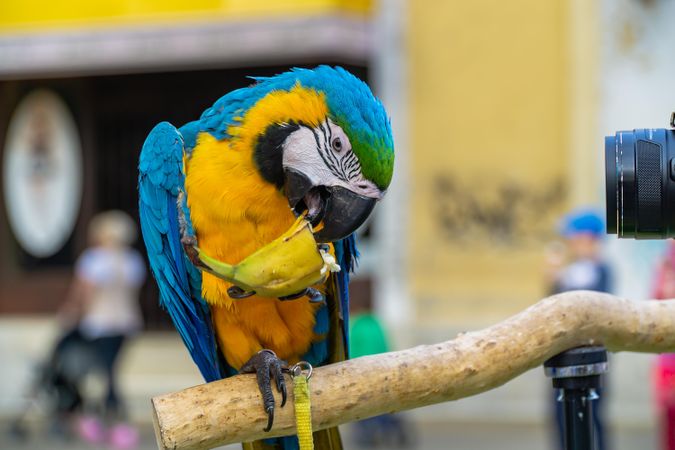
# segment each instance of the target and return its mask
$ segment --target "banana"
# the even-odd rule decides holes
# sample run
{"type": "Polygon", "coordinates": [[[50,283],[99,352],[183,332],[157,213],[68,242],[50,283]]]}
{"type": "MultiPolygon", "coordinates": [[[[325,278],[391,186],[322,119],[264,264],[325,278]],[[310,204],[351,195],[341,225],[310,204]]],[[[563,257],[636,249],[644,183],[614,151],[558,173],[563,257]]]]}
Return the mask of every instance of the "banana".
{"type": "Polygon", "coordinates": [[[278,298],[290,296],[302,292],[310,286],[324,282],[330,272],[338,272],[340,268],[332,255],[318,245],[314,237],[311,224],[301,215],[288,231],[264,247],[253,253],[237,264],[231,265],[212,258],[196,246],[197,256],[202,269],[242,289],[250,295],[254,293],[261,296],[278,298]]]}

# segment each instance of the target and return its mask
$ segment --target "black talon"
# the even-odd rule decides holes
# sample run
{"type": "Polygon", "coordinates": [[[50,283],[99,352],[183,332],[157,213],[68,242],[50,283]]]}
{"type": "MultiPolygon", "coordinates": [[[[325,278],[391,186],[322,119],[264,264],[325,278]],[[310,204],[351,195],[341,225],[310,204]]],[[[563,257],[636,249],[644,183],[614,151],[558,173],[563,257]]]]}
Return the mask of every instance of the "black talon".
{"type": "Polygon", "coordinates": [[[284,376],[283,375],[283,369],[280,360],[277,359],[273,364],[273,367],[270,367],[270,372],[276,383],[277,391],[281,393],[282,399],[281,407],[285,406],[287,399],[287,393],[284,376]],[[274,372],[271,371],[274,370],[274,372]]]}
{"type": "Polygon", "coordinates": [[[325,301],[325,297],[321,292],[314,288],[311,288],[311,287],[306,289],[306,294],[309,298],[310,303],[322,303],[325,301]]]}
{"type": "Polygon", "coordinates": [[[241,368],[240,373],[256,373],[257,383],[263,399],[263,407],[268,416],[268,423],[264,431],[268,432],[272,427],[274,419],[275,400],[272,393],[271,380],[274,379],[277,390],[282,396],[281,408],[285,405],[287,398],[287,393],[283,371],[286,363],[278,358],[274,352],[270,350],[264,349],[251,357],[241,368]]]}
{"type": "Polygon", "coordinates": [[[287,389],[285,383],[281,385],[282,402],[280,406],[283,407],[285,406],[287,399],[287,389]]]}
{"type": "Polygon", "coordinates": [[[321,292],[314,288],[309,287],[302,291],[297,293],[282,297],[279,297],[279,300],[284,301],[297,299],[306,296],[308,297],[311,303],[323,303],[325,300],[325,296],[321,292]]]}
{"type": "Polygon", "coordinates": [[[297,299],[307,295],[307,291],[311,288],[307,288],[297,293],[288,295],[287,296],[279,297],[279,301],[280,300],[284,301],[297,299]]]}
{"type": "Polygon", "coordinates": [[[237,286],[230,286],[227,291],[229,296],[234,299],[243,299],[255,295],[255,291],[245,291],[241,288],[237,286]]]}
{"type": "Polygon", "coordinates": [[[274,407],[272,406],[268,408],[267,407],[266,411],[268,415],[268,421],[267,426],[262,430],[268,433],[271,429],[273,424],[274,418],[274,407]]]}

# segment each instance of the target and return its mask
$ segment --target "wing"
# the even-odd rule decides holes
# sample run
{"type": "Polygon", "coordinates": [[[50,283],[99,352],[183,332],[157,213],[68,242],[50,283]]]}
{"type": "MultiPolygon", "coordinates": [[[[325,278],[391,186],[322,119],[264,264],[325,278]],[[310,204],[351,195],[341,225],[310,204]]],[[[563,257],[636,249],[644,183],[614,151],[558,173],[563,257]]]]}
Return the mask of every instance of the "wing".
{"type": "Polygon", "coordinates": [[[247,87],[235,90],[228,93],[219,99],[210,107],[205,110],[198,120],[185,124],[179,129],[184,139],[185,150],[189,155],[196,145],[198,133],[207,132],[217,139],[222,140],[230,137],[228,133],[229,127],[241,120],[241,114],[250,108],[270,90],[257,85],[247,87]]]}
{"type": "Polygon", "coordinates": [[[349,322],[349,293],[348,289],[350,273],[353,273],[357,266],[359,253],[356,244],[356,240],[355,233],[342,240],[335,244],[336,259],[341,268],[340,272],[334,275],[336,279],[336,295],[338,298],[340,307],[342,331],[345,351],[345,358],[349,357],[349,342],[348,338],[349,322]]]}
{"type": "Polygon", "coordinates": [[[213,381],[224,377],[224,366],[219,356],[209,308],[201,296],[201,274],[189,261],[183,251],[181,243],[180,226],[185,226],[192,232],[187,206],[183,198],[179,205],[178,197],[184,186],[183,161],[183,138],[176,128],[167,122],[162,122],[151,131],[142,148],[139,164],[139,209],[141,228],[148,254],[151,268],[160,290],[160,303],[168,312],[191,355],[206,381],[213,381]],[[184,211],[185,223],[179,223],[178,207],[184,211]]]}
{"type": "Polygon", "coordinates": [[[358,252],[354,233],[348,237],[334,244],[337,261],[341,268],[340,272],[331,275],[326,284],[326,304],[317,311],[314,333],[320,336],[326,336],[326,338],[312,344],[308,352],[302,358],[314,365],[319,365],[341,361],[349,357],[348,333],[349,325],[349,293],[348,289],[349,277],[357,265],[358,252]]]}

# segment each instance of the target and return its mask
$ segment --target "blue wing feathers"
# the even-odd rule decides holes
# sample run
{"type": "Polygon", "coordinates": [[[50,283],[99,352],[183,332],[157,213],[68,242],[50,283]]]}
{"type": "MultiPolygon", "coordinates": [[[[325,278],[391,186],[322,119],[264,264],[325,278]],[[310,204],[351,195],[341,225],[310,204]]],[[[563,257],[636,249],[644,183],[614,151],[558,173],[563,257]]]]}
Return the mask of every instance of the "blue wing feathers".
{"type": "MultiPolygon", "coordinates": [[[[349,295],[348,286],[350,273],[354,271],[357,265],[358,251],[356,245],[356,241],[354,233],[346,238],[337,242],[334,244],[336,257],[337,261],[341,268],[340,272],[336,273],[337,296],[341,317],[343,344],[347,357],[349,354],[348,334],[349,324],[349,295]]],[[[303,359],[314,365],[320,365],[326,362],[329,356],[328,351],[328,343],[325,339],[317,342],[312,343],[309,350],[303,355],[303,359]]],[[[317,310],[315,317],[314,333],[318,335],[328,335],[331,322],[328,309],[325,305],[317,310]]]]}
{"type": "Polygon", "coordinates": [[[328,309],[325,305],[318,309],[315,316],[316,320],[313,332],[318,335],[322,335],[329,332],[329,326],[330,326],[328,313],[328,309]]]}
{"type": "Polygon", "coordinates": [[[358,264],[358,252],[355,234],[353,234],[335,244],[336,259],[341,268],[337,275],[338,293],[341,307],[344,342],[346,353],[349,354],[349,341],[348,337],[349,323],[349,292],[348,288],[350,273],[354,271],[358,264]]]}
{"type": "MultiPolygon", "coordinates": [[[[188,276],[183,259],[183,251],[180,242],[174,239],[170,239],[168,242],[170,247],[172,260],[176,262],[176,273],[180,279],[179,285],[182,287],[187,287],[189,292],[188,276]]],[[[168,205],[167,209],[169,213],[167,216],[168,218],[169,228],[171,235],[180,236],[180,233],[178,223],[178,215],[176,203],[172,199],[171,197],[167,197],[168,205]]]]}
{"type": "Polygon", "coordinates": [[[181,248],[177,200],[178,192],[183,189],[184,179],[182,171],[183,138],[175,128],[166,121],[157,125],[147,138],[142,150],[139,163],[139,208],[143,235],[149,257],[151,268],[160,290],[160,303],[167,310],[192,357],[206,380],[211,381],[222,378],[224,372],[218,353],[209,309],[201,295],[201,275],[188,261],[181,248]]]}
{"type": "MultiPolygon", "coordinates": [[[[328,343],[324,338],[323,340],[312,343],[308,351],[303,355],[302,359],[313,365],[320,365],[328,359],[328,343]]],[[[329,334],[330,320],[327,306],[324,305],[318,309],[315,316],[315,325],[313,329],[313,333],[320,336],[329,334]]]]}

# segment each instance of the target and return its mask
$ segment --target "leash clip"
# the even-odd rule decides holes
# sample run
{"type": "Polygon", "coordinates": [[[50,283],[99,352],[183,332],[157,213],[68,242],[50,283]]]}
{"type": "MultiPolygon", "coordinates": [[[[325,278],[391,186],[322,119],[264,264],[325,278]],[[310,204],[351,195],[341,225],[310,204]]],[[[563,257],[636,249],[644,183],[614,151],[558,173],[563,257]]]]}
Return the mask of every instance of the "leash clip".
{"type": "Polygon", "coordinates": [[[313,372],[313,368],[311,364],[305,361],[300,361],[287,369],[289,373],[292,377],[296,377],[304,375],[308,381],[311,377],[313,372]]]}

